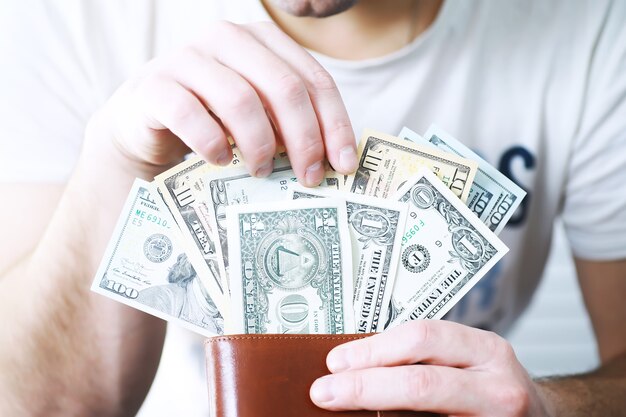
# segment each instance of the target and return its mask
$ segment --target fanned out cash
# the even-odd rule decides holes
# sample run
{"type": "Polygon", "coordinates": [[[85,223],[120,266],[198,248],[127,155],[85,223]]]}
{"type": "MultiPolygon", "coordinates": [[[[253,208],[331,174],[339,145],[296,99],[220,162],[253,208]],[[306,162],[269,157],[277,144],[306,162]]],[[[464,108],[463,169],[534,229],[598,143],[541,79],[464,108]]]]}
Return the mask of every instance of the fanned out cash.
{"type": "Polygon", "coordinates": [[[525,195],[524,191],[452,136],[435,126],[430,128],[424,138],[405,127],[400,138],[369,130],[364,131],[358,149],[359,168],[350,177],[329,170],[321,185],[312,189],[299,186],[285,152],[276,155],[274,172],[266,179],[250,177],[237,149],[233,148],[234,159],[228,167],[215,167],[194,156],[156,177],[153,183],[136,180],[93,283],[92,290],[168,321],[179,323],[206,336],[225,333],[364,333],[380,331],[411,319],[439,319],[508,252],[497,236],[525,195]]]}

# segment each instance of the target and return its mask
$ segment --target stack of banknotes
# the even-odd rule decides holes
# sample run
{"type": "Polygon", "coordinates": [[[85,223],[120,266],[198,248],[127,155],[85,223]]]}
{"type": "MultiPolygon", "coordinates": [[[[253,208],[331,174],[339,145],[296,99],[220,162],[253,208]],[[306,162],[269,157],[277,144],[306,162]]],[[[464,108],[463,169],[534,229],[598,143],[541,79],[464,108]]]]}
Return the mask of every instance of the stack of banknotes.
{"type": "Polygon", "coordinates": [[[216,167],[194,156],[148,182],[137,179],[133,186],[92,286],[93,291],[168,321],[179,323],[205,336],[228,333],[375,333],[412,319],[440,319],[509,250],[497,236],[525,196],[523,190],[460,142],[435,125],[422,136],[405,127],[398,137],[368,130],[363,133],[358,148],[359,168],[349,177],[329,171],[319,188],[300,187],[285,154],[276,155],[274,172],[264,180],[250,176],[236,148],[230,166],[216,167]]]}

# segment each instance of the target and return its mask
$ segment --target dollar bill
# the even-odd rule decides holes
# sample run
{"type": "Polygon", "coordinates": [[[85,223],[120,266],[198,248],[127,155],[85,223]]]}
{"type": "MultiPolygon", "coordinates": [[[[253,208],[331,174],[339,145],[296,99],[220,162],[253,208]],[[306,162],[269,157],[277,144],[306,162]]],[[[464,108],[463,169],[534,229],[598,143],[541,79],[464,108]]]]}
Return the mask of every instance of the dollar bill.
{"type": "Polygon", "coordinates": [[[401,187],[408,177],[414,175],[422,167],[426,167],[436,174],[445,185],[458,197],[462,200],[466,200],[477,169],[476,162],[440,151],[431,147],[414,144],[408,141],[404,141],[390,135],[369,130],[365,130],[358,147],[359,166],[355,174],[349,177],[347,185],[349,190],[354,193],[386,198],[392,195],[401,187]]]}
{"type": "MultiPolygon", "coordinates": [[[[222,313],[229,310],[228,303],[228,289],[226,275],[220,268],[222,256],[219,245],[216,245],[210,219],[211,212],[210,201],[204,182],[204,176],[207,172],[220,170],[222,168],[207,163],[198,156],[189,159],[154,178],[159,191],[180,229],[184,246],[191,262],[210,295],[222,313]]],[[[237,151],[233,151],[234,157],[231,166],[242,163],[237,151]]]]}
{"type": "Polygon", "coordinates": [[[257,178],[250,175],[244,166],[218,171],[213,171],[205,174],[204,181],[207,186],[209,194],[209,218],[212,228],[216,233],[217,239],[221,248],[223,268],[228,276],[228,246],[225,208],[231,205],[258,203],[285,199],[291,182],[297,181],[287,160],[285,166],[275,166],[272,174],[265,178],[257,178]]]}
{"type": "MultiPolygon", "coordinates": [[[[206,173],[204,177],[204,183],[208,186],[210,201],[209,207],[210,212],[208,217],[211,225],[211,229],[215,231],[218,238],[222,256],[221,260],[223,269],[228,276],[228,255],[227,225],[225,211],[228,206],[276,201],[285,199],[291,186],[297,183],[297,179],[291,167],[287,158],[277,158],[272,172],[267,178],[258,178],[251,176],[242,164],[222,170],[213,170],[206,173]]],[[[339,188],[339,180],[332,176],[327,176],[319,186],[335,189],[339,188]]]]}
{"type": "Polygon", "coordinates": [[[401,240],[405,225],[408,205],[371,197],[361,196],[351,193],[341,193],[320,189],[309,189],[296,185],[292,191],[292,199],[328,197],[340,198],[345,201],[352,246],[352,257],[354,288],[354,296],[353,300],[357,333],[368,333],[382,330],[387,317],[401,249],[401,240]]]}
{"type": "Polygon", "coordinates": [[[230,262],[232,308],[231,313],[232,320],[228,325],[228,332],[249,334],[270,333],[335,334],[354,333],[354,316],[352,304],[353,288],[351,279],[343,279],[352,276],[350,237],[347,225],[345,204],[342,200],[326,199],[289,201],[248,205],[231,206],[227,208],[228,233],[230,262]]]}
{"type": "Polygon", "coordinates": [[[436,125],[432,125],[425,134],[425,139],[405,126],[400,133],[400,137],[422,145],[430,145],[451,154],[478,161],[478,169],[469,193],[466,204],[494,233],[499,234],[507,223],[525,196],[526,192],[494,167],[452,136],[436,125]]]}
{"type": "Polygon", "coordinates": [[[110,298],[168,321],[175,322],[206,336],[213,336],[223,333],[224,321],[217,307],[201,283],[182,246],[178,227],[158,193],[154,184],[137,179],[133,185],[103,259],[92,284],[92,290],[110,298]]]}
{"type": "Polygon", "coordinates": [[[410,178],[394,197],[397,201],[409,203],[409,211],[406,227],[402,239],[402,253],[392,297],[389,321],[392,326],[408,320],[417,319],[439,319],[504,256],[508,249],[494,233],[490,230],[433,174],[428,169],[423,169],[416,175],[410,178]]]}

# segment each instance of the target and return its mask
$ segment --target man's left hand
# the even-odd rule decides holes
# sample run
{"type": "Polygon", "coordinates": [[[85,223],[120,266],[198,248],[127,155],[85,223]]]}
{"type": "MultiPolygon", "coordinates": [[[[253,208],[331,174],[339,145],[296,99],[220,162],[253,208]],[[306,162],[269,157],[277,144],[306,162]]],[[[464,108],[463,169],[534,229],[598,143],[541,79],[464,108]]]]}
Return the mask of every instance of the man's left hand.
{"type": "Polygon", "coordinates": [[[455,416],[470,416],[543,417],[548,416],[544,402],[537,387],[519,362],[510,344],[504,339],[494,333],[446,321],[419,320],[406,323],[380,334],[344,344],[333,349],[327,356],[327,365],[332,374],[317,379],[311,387],[310,396],[314,403],[320,407],[331,410],[406,410],[425,411],[455,416]]]}

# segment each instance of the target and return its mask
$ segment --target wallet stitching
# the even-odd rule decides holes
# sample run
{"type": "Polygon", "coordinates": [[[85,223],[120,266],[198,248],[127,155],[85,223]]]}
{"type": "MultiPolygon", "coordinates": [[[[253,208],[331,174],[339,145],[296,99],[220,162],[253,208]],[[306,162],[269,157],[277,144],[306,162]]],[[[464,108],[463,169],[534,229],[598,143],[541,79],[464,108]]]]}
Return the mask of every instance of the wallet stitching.
{"type": "Polygon", "coordinates": [[[217,336],[207,339],[206,343],[215,343],[223,341],[236,340],[266,340],[270,339],[275,340],[292,340],[296,339],[315,340],[335,340],[339,339],[354,340],[362,339],[367,337],[370,335],[357,335],[353,334],[349,335],[330,335],[326,336],[318,335],[293,335],[289,336],[277,335],[269,335],[243,335],[221,336],[217,336]]]}

